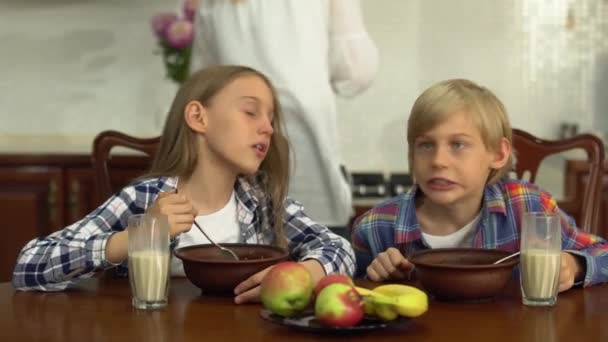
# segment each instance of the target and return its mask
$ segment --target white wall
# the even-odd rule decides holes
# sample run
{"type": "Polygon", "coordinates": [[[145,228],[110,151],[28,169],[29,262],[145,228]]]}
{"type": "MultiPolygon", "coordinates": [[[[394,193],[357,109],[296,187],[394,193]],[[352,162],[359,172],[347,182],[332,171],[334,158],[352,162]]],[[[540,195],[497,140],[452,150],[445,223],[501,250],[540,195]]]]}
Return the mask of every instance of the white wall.
{"type": "Polygon", "coordinates": [[[150,134],[158,132],[164,106],[173,97],[174,88],[172,84],[163,80],[163,72],[160,57],[154,55],[155,43],[149,24],[150,17],[159,10],[168,8],[173,1],[161,0],[0,0],[0,7],[0,104],[0,134],[80,135],[89,136],[109,127],[133,133],[150,134]]]}
{"type": "MultiPolygon", "coordinates": [[[[368,27],[380,50],[382,63],[377,80],[369,90],[357,98],[339,100],[342,148],[346,165],[353,171],[407,171],[405,135],[405,125],[410,108],[418,93],[433,83],[446,78],[463,77],[470,78],[493,89],[509,109],[514,126],[525,128],[543,137],[555,138],[562,120],[578,122],[583,130],[595,129],[608,132],[608,103],[604,94],[608,81],[608,24],[608,3],[601,0],[561,1],[413,0],[364,0],[363,5],[368,27]]],[[[156,12],[176,8],[176,0],[0,0],[0,135],[74,135],[91,136],[103,129],[112,128],[143,135],[158,134],[168,105],[176,88],[164,78],[160,56],[154,55],[156,45],[148,21],[156,12]]]]}
{"type": "Polygon", "coordinates": [[[593,131],[599,134],[608,132],[608,104],[605,90],[608,86],[608,3],[600,0],[570,1],[561,0],[515,1],[462,0],[458,1],[429,0],[363,0],[369,30],[379,45],[382,63],[378,79],[370,90],[355,100],[343,100],[339,102],[342,130],[342,144],[348,165],[357,170],[378,169],[389,171],[406,169],[405,125],[409,111],[415,99],[425,88],[438,81],[450,78],[469,78],[492,89],[504,102],[509,112],[513,126],[526,129],[544,138],[557,138],[561,121],[577,122],[583,131],[593,131]]]}

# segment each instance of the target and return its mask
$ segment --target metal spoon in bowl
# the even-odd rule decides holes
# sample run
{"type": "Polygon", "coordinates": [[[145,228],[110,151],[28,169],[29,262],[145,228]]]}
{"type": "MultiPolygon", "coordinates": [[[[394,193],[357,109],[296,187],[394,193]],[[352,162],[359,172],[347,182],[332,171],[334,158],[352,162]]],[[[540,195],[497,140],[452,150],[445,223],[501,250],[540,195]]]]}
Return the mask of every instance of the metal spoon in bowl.
{"type": "MultiPolygon", "coordinates": [[[[237,261],[239,260],[239,258],[235,252],[227,248],[220,245],[210,238],[196,220],[193,221],[194,224],[200,231],[211,243],[217,247],[222,251],[224,255],[229,255],[229,258],[233,259],[237,261]]],[[[178,189],[176,187],[175,191],[176,195],[178,193],[178,189]]]]}
{"type": "Polygon", "coordinates": [[[492,264],[498,264],[502,262],[512,258],[519,255],[520,253],[520,251],[516,252],[495,262],[492,264]]]}
{"type": "Polygon", "coordinates": [[[227,248],[222,246],[215,242],[209,237],[198,223],[199,222],[193,221],[195,225],[208,240],[217,247],[225,254],[231,255],[229,256],[238,262],[239,258],[235,252],[227,248]]]}

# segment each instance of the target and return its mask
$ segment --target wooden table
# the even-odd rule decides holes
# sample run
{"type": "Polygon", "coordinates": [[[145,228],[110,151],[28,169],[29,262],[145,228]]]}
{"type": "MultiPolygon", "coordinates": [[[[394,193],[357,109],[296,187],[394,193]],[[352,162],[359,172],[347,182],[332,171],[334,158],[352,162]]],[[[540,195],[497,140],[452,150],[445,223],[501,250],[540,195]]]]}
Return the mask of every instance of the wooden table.
{"type": "MultiPolygon", "coordinates": [[[[504,295],[491,301],[476,303],[431,302],[429,311],[424,315],[394,328],[367,332],[348,336],[321,335],[298,331],[266,321],[259,316],[260,304],[234,305],[231,298],[205,297],[185,279],[173,278],[171,282],[170,303],[166,308],[156,311],[139,311],[132,308],[129,285],[127,279],[91,279],[80,282],[77,288],[62,292],[49,293],[35,292],[16,292],[8,282],[0,285],[0,341],[132,341],[141,342],[164,341],[240,341],[244,342],[265,341],[307,341],[330,340],[395,341],[405,342],[422,341],[546,341],[608,341],[608,284],[585,289],[575,289],[559,295],[557,306],[550,308],[535,308],[522,306],[517,284],[512,283],[504,295]]],[[[376,285],[358,280],[359,285],[370,286],[376,285]]]]}

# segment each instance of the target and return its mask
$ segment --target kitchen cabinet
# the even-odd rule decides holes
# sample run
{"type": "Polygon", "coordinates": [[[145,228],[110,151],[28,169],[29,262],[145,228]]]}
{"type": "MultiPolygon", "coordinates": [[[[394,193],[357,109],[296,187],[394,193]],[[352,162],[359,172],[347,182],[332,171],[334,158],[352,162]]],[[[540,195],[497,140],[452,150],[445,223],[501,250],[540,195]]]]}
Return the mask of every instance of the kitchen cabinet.
{"type": "MultiPolygon", "coordinates": [[[[39,236],[45,236],[79,220],[101,204],[96,200],[94,176],[90,154],[10,154],[2,153],[0,157],[0,214],[2,218],[0,225],[3,237],[0,241],[0,282],[9,281],[19,252],[28,241],[39,236]]],[[[118,190],[145,171],[149,165],[150,159],[142,156],[121,155],[113,157],[109,165],[110,169],[118,171],[111,173],[113,188],[118,190]]]]}

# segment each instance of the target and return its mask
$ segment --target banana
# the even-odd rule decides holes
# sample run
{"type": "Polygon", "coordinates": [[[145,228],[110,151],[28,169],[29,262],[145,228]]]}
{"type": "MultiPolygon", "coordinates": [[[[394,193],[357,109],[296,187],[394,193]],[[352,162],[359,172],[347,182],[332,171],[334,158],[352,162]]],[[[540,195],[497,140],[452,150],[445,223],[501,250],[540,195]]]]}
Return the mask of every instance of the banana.
{"type": "Polygon", "coordinates": [[[389,284],[385,285],[381,285],[371,290],[359,287],[354,287],[364,300],[363,305],[366,314],[376,316],[384,320],[391,320],[395,319],[399,316],[410,317],[416,317],[421,315],[428,310],[428,298],[426,293],[414,287],[400,284],[389,284]]]}
{"type": "Polygon", "coordinates": [[[398,312],[399,315],[407,317],[416,317],[421,315],[428,310],[428,297],[426,293],[414,287],[400,284],[388,284],[386,285],[381,285],[373,289],[373,292],[387,296],[391,299],[394,310],[398,312]]]}
{"type": "Polygon", "coordinates": [[[362,297],[373,295],[372,290],[369,290],[369,289],[356,286],[355,287],[356,291],[360,294],[358,295],[364,296],[362,297]]]}
{"type": "Polygon", "coordinates": [[[363,300],[364,312],[366,315],[375,316],[376,314],[374,302],[372,297],[368,296],[363,296],[363,300]]]}
{"type": "Polygon", "coordinates": [[[412,294],[422,295],[426,296],[426,294],[421,290],[415,287],[406,285],[398,284],[384,284],[386,285],[381,285],[373,289],[373,293],[374,292],[380,293],[389,296],[398,296],[412,294]]]}
{"type": "Polygon", "coordinates": [[[395,310],[394,305],[377,302],[376,303],[375,301],[374,306],[375,315],[381,319],[386,321],[390,321],[396,319],[399,315],[399,313],[395,310]]]}
{"type": "Polygon", "coordinates": [[[393,298],[384,295],[365,288],[355,287],[356,291],[363,297],[364,312],[368,315],[376,316],[384,320],[392,320],[397,319],[398,315],[397,311],[393,307],[393,298]]]}
{"type": "Polygon", "coordinates": [[[425,313],[428,309],[428,301],[426,297],[422,298],[414,298],[414,296],[404,295],[406,296],[402,296],[396,297],[396,302],[395,307],[397,311],[401,316],[410,317],[417,317],[425,313]]]}

